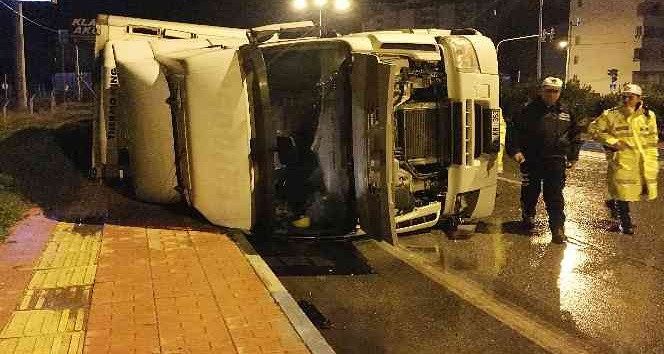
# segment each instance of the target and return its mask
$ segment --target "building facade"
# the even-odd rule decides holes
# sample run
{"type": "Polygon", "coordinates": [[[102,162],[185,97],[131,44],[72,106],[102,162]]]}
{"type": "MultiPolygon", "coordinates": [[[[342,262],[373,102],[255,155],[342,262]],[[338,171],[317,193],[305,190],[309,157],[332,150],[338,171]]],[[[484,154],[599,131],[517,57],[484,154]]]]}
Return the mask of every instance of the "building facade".
{"type": "Polygon", "coordinates": [[[590,85],[595,91],[604,94],[617,91],[622,83],[628,82],[664,84],[664,0],[570,0],[569,54],[567,68],[567,79],[578,79],[581,83],[590,85]]]}

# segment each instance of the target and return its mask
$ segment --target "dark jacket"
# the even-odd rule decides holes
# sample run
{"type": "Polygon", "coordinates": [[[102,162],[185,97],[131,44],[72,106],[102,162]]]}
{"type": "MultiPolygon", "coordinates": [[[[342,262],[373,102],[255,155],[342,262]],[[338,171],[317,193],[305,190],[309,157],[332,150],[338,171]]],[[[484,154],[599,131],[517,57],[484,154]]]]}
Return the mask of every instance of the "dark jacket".
{"type": "Polygon", "coordinates": [[[507,153],[511,156],[519,152],[523,153],[527,161],[557,157],[566,157],[569,162],[578,160],[579,152],[582,141],[578,138],[581,130],[577,117],[572,116],[568,108],[559,102],[548,108],[539,96],[536,99],[526,104],[522,111],[514,117],[507,125],[506,147],[507,153]]]}

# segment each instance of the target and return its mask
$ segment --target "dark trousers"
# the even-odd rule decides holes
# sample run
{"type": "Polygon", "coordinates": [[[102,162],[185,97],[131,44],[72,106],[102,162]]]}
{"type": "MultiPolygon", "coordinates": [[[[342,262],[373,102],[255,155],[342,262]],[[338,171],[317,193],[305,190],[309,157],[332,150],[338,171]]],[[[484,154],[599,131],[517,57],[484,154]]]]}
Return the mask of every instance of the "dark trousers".
{"type": "Polygon", "coordinates": [[[528,160],[520,166],[522,177],[521,200],[521,204],[523,216],[528,217],[534,217],[536,212],[536,207],[539,197],[542,192],[548,215],[550,228],[556,228],[563,227],[565,221],[563,189],[565,185],[565,162],[563,158],[553,158],[534,161],[528,160]]]}

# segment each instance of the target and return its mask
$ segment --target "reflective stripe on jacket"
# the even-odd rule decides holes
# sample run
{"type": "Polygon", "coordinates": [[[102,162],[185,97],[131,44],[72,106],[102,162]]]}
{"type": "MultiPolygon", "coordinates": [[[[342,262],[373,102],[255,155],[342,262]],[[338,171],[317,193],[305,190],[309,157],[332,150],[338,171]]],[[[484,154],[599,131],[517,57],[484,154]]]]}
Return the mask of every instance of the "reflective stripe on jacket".
{"type": "Polygon", "coordinates": [[[608,151],[607,155],[608,165],[607,177],[609,193],[612,199],[627,201],[639,201],[642,195],[648,199],[653,199],[657,197],[657,176],[659,168],[657,143],[658,139],[657,127],[655,114],[651,110],[647,116],[641,109],[632,113],[625,107],[618,107],[606,111],[589,126],[589,132],[596,140],[605,145],[610,146],[622,140],[629,148],[618,151],[608,151]]]}
{"type": "Polygon", "coordinates": [[[539,96],[532,101],[526,104],[520,113],[515,115],[508,123],[507,129],[506,150],[510,157],[519,152],[523,153],[526,159],[533,162],[555,157],[562,157],[572,161],[578,160],[580,147],[582,142],[579,137],[581,130],[577,117],[571,114],[567,106],[559,101],[553,105],[547,106],[539,96]]]}

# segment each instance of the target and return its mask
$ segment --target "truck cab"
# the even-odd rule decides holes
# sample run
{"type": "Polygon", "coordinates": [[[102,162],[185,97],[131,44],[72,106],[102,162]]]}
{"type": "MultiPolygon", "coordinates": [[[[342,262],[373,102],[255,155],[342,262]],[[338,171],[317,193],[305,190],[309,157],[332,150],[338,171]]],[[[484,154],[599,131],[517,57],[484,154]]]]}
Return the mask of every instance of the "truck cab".
{"type": "Polygon", "coordinates": [[[360,33],[323,39],[309,34],[318,32],[312,23],[273,25],[241,32],[228,29],[108,16],[96,21],[106,28],[98,40],[102,91],[96,128],[94,163],[99,176],[129,179],[139,199],[167,203],[185,201],[214,224],[272,234],[314,237],[366,234],[395,243],[397,235],[443,225],[452,228],[457,222],[489,216],[494,209],[499,131],[498,83],[496,53],[492,41],[473,30],[400,30],[360,33]],[[136,28],[142,25],[153,28],[154,37],[129,36],[116,28],[136,28]],[[163,38],[167,30],[191,34],[190,38],[163,38]],[[103,36],[116,30],[119,34],[103,36]]]}

